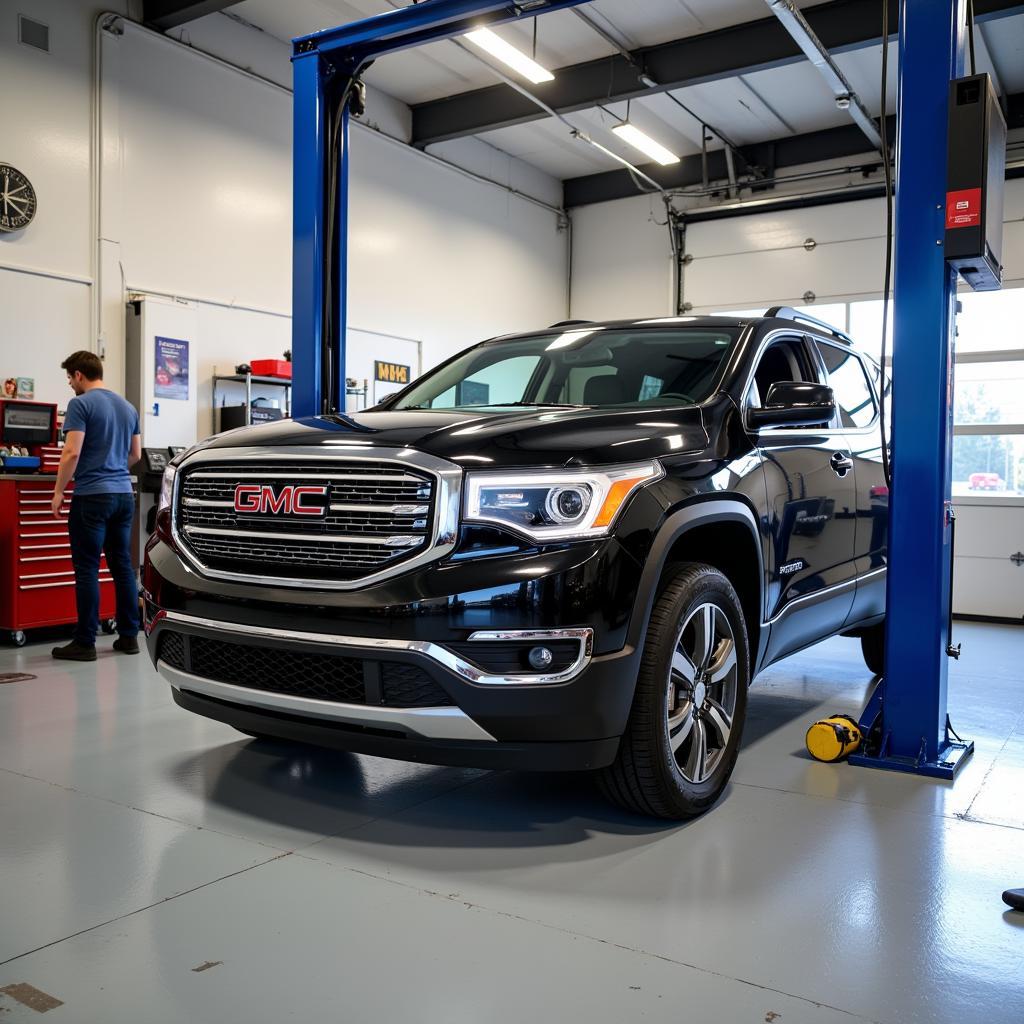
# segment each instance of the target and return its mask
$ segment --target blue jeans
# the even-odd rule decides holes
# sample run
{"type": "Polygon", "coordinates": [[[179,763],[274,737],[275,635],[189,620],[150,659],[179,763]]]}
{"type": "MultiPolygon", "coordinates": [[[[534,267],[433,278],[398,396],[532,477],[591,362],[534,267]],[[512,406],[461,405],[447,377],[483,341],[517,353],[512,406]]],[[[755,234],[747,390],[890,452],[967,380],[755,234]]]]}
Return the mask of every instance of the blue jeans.
{"type": "Polygon", "coordinates": [[[130,554],[132,526],[136,502],[132,494],[110,493],[84,496],[73,495],[68,519],[72,561],[74,570],[78,621],[73,639],[84,645],[95,645],[100,603],[99,568],[101,552],[105,553],[116,590],[117,631],[121,636],[135,637],[139,631],[138,590],[130,554]]]}

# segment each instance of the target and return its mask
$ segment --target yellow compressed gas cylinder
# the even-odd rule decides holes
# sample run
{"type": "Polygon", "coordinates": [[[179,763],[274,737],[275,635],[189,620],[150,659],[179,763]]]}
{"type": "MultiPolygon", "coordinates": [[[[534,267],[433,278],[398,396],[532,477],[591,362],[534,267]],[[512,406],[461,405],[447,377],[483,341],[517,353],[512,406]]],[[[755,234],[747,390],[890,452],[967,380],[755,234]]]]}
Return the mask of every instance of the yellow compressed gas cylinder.
{"type": "Polygon", "coordinates": [[[849,716],[840,714],[830,716],[814,723],[808,730],[806,736],[806,747],[811,756],[820,761],[827,762],[837,762],[854,752],[861,744],[862,734],[856,721],[849,716]]]}

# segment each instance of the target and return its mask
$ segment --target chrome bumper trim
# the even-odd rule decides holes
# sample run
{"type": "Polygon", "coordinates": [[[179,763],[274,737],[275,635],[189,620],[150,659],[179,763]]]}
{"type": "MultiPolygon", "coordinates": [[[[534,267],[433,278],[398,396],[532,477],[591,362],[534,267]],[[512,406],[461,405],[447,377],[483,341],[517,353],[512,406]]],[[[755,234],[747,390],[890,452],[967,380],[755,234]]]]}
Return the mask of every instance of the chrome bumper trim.
{"type": "Polygon", "coordinates": [[[344,636],[229,623],[192,616],[178,612],[161,610],[157,613],[146,634],[172,623],[216,631],[228,636],[264,638],[322,645],[334,648],[355,648],[370,651],[397,651],[424,655],[468,682],[483,686],[533,686],[565,683],[579,675],[592,660],[593,628],[533,630],[478,631],[470,635],[470,640],[543,640],[576,639],[580,642],[579,655],[573,664],[561,672],[548,674],[490,675],[464,660],[444,646],[428,641],[344,636]]]}
{"type": "Polygon", "coordinates": [[[488,742],[496,742],[495,738],[456,707],[402,709],[386,708],[370,705],[345,704],[273,693],[201,678],[168,665],[162,660],[157,663],[157,671],[177,690],[199,694],[247,707],[254,707],[345,723],[398,730],[422,739],[488,742]]]}

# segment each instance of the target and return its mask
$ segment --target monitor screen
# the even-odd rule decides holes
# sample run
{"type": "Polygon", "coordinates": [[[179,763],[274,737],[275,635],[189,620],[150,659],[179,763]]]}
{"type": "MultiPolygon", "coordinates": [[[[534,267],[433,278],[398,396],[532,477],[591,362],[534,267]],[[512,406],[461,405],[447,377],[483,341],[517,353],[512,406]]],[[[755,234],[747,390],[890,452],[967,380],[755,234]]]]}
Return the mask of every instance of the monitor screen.
{"type": "Polygon", "coordinates": [[[9,443],[32,444],[48,444],[53,442],[53,427],[54,409],[52,405],[24,402],[8,402],[3,405],[3,416],[0,440],[9,443]]]}

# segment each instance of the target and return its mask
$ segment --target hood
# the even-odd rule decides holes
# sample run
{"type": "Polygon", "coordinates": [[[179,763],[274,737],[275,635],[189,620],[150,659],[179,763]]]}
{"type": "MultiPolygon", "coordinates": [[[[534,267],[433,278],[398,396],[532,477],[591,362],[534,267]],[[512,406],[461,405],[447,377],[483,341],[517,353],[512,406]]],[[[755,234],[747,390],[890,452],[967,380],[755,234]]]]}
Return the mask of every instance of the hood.
{"type": "Polygon", "coordinates": [[[203,442],[206,448],[299,446],[328,447],[351,444],[396,448],[413,448],[470,468],[487,466],[534,466],[605,465],[702,452],[709,442],[699,407],[679,409],[649,408],[641,410],[577,409],[528,409],[479,411],[441,410],[373,411],[282,421],[230,431],[203,442]]]}

